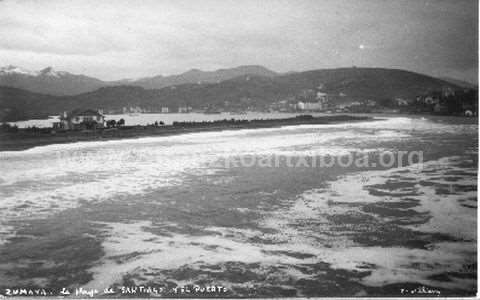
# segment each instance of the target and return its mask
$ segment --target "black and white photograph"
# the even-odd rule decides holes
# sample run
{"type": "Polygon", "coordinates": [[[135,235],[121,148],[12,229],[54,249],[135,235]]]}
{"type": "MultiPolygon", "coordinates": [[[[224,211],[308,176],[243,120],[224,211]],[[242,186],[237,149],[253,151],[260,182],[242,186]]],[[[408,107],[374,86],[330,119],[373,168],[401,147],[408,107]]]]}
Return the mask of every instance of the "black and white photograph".
{"type": "Polygon", "coordinates": [[[185,298],[298,298],[353,297],[436,298],[477,296],[478,69],[478,0],[0,0],[0,298],[54,299],[185,298]]]}

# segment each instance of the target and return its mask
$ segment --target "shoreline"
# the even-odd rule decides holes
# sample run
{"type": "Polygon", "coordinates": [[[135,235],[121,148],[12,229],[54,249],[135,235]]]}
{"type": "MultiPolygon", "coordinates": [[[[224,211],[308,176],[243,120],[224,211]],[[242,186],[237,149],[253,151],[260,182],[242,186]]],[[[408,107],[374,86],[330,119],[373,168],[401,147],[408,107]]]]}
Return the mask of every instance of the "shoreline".
{"type": "Polygon", "coordinates": [[[28,129],[19,129],[15,132],[11,131],[6,131],[0,132],[0,151],[20,151],[29,149],[40,146],[90,141],[104,141],[135,138],[162,136],[169,136],[189,133],[231,130],[269,128],[288,126],[314,124],[314,125],[355,122],[372,120],[375,118],[368,116],[361,116],[343,115],[312,117],[304,115],[291,118],[283,119],[243,120],[226,120],[211,122],[177,122],[172,125],[154,126],[150,125],[146,126],[139,125],[135,126],[125,126],[116,128],[91,130],[87,131],[66,131],[56,132],[50,128],[44,128],[36,130],[28,129]]]}

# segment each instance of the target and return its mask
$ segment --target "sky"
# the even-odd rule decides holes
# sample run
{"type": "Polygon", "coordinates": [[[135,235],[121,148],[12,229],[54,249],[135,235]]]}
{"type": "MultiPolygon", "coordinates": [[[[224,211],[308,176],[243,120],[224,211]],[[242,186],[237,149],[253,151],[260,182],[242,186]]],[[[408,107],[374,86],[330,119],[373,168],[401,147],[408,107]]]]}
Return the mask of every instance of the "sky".
{"type": "Polygon", "coordinates": [[[477,83],[478,73],[478,4],[476,0],[231,0],[43,0],[0,0],[0,66],[13,65],[37,71],[51,65],[54,69],[110,80],[182,73],[193,68],[208,70],[246,65],[262,65],[275,71],[281,72],[343,67],[379,67],[404,69],[440,77],[451,77],[477,83]]]}

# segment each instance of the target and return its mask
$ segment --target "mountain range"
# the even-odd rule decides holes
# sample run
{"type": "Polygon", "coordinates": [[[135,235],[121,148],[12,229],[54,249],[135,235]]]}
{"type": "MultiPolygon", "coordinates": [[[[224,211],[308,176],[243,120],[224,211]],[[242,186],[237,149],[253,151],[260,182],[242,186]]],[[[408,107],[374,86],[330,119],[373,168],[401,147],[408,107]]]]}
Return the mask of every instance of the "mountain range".
{"type": "MultiPolygon", "coordinates": [[[[10,65],[5,67],[0,68],[0,86],[5,86],[23,89],[31,92],[59,96],[76,95],[91,92],[103,87],[121,86],[125,85],[141,87],[145,89],[159,89],[170,86],[174,86],[186,84],[200,84],[217,83],[245,75],[251,75],[271,78],[281,76],[287,76],[299,72],[278,73],[270,70],[262,66],[254,65],[239,66],[234,68],[224,69],[220,69],[213,71],[204,71],[197,69],[192,69],[186,72],[176,75],[164,76],[160,75],[135,79],[126,79],[114,81],[105,81],[95,78],[83,75],[78,75],[63,71],[56,71],[51,66],[38,71],[31,71],[15,66],[10,65]]],[[[440,79],[460,87],[467,88],[478,88],[475,84],[447,77],[441,77],[440,79]]]]}
{"type": "Polygon", "coordinates": [[[15,66],[10,65],[0,69],[0,86],[5,86],[23,89],[33,92],[58,96],[75,95],[93,91],[101,87],[127,85],[138,86],[147,89],[159,89],[168,86],[185,84],[190,83],[213,83],[222,81],[247,74],[270,77],[278,74],[264,67],[252,65],[226,69],[221,69],[214,71],[203,71],[194,69],[178,75],[164,76],[161,75],[131,80],[129,79],[114,81],[103,81],[99,79],[82,75],[77,75],[62,71],[57,71],[50,67],[37,71],[31,71],[15,66]]]}
{"type": "MultiPolygon", "coordinates": [[[[123,107],[141,107],[150,111],[160,111],[161,107],[167,106],[174,109],[180,106],[190,106],[197,110],[207,107],[224,107],[228,102],[229,108],[238,108],[253,107],[257,109],[265,108],[271,103],[286,100],[306,99],[310,95],[314,95],[319,91],[332,95],[332,101],[341,101],[346,99],[350,101],[371,99],[379,102],[397,98],[413,99],[417,96],[447,88],[463,90],[461,86],[436,78],[404,70],[376,68],[350,68],[326,69],[275,75],[266,69],[259,67],[253,67],[254,71],[263,72],[262,75],[250,74],[253,69],[249,67],[213,72],[190,71],[169,82],[198,81],[194,83],[187,83],[167,86],[159,89],[148,89],[134,85],[104,86],[85,93],[65,96],[47,95],[11,87],[0,87],[0,121],[27,119],[52,115],[79,108],[92,108],[107,111],[121,111],[123,107]],[[248,74],[234,76],[246,71],[248,74]],[[224,77],[218,77],[221,73],[224,77]],[[206,78],[203,82],[200,78],[206,78]],[[221,80],[233,76],[235,77],[221,80]]],[[[44,77],[51,76],[56,78],[54,74],[63,75],[50,69],[28,76],[44,77]]]]}

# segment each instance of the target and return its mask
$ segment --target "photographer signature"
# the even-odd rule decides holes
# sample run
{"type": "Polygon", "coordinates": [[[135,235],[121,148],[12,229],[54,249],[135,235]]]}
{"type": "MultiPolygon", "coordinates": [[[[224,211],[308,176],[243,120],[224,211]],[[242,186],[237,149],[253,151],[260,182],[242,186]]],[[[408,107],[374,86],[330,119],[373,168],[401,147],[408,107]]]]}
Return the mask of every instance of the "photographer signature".
{"type": "Polygon", "coordinates": [[[439,295],[441,294],[440,290],[432,289],[424,286],[420,286],[414,289],[405,289],[401,288],[400,291],[401,294],[424,294],[439,295]]]}

